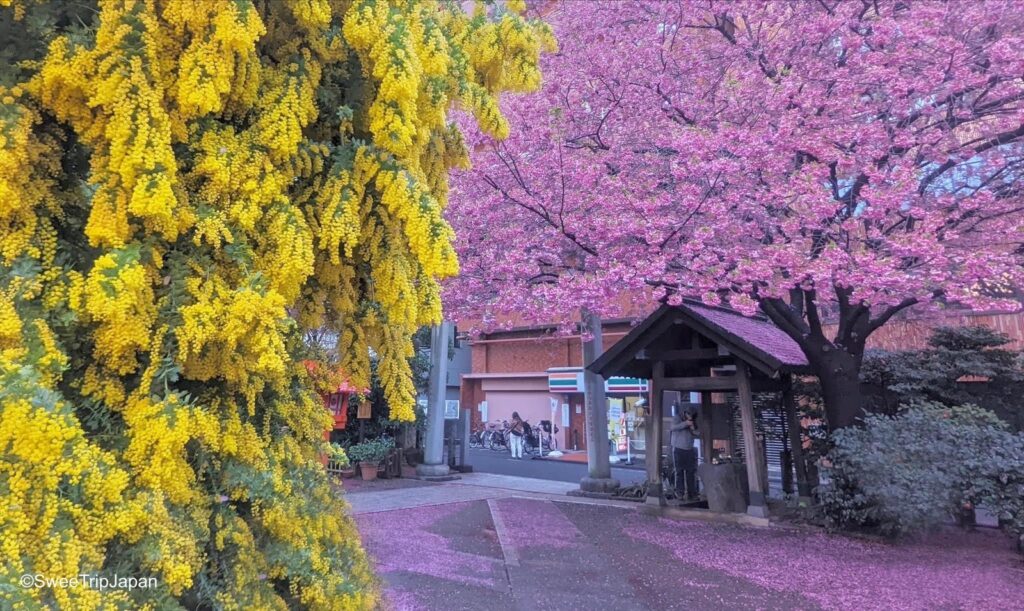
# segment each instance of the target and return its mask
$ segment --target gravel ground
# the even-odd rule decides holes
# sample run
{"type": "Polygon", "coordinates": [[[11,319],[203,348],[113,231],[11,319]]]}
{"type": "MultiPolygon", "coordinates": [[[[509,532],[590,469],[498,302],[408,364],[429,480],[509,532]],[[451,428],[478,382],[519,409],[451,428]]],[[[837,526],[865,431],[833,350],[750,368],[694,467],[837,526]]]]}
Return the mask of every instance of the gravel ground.
{"type": "Polygon", "coordinates": [[[996,532],[945,533],[914,544],[893,545],[811,532],[664,520],[620,508],[517,498],[502,498],[366,514],[355,517],[365,544],[385,582],[391,609],[617,609],[730,609],[962,609],[1007,610],[1024,608],[1024,565],[1007,538],[996,532]]]}

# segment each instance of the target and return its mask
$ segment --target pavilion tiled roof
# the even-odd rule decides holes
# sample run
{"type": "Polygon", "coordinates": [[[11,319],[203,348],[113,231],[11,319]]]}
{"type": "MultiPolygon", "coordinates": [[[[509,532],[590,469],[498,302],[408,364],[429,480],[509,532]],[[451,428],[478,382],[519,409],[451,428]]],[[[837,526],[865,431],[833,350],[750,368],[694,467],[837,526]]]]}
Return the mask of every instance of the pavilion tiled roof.
{"type": "Polygon", "coordinates": [[[672,326],[683,325],[706,337],[725,350],[771,378],[781,375],[811,373],[807,359],[796,342],[767,318],[760,316],[746,316],[732,308],[709,306],[698,301],[688,299],[677,305],[664,304],[596,359],[587,369],[605,376],[624,375],[639,377],[651,377],[653,362],[646,353],[649,346],[658,341],[672,326]]]}
{"type": "Polygon", "coordinates": [[[687,301],[680,307],[688,310],[722,332],[734,336],[739,339],[783,364],[792,367],[806,367],[808,362],[799,345],[788,335],[772,322],[762,317],[748,317],[736,311],[720,307],[710,307],[699,302],[687,301]]]}

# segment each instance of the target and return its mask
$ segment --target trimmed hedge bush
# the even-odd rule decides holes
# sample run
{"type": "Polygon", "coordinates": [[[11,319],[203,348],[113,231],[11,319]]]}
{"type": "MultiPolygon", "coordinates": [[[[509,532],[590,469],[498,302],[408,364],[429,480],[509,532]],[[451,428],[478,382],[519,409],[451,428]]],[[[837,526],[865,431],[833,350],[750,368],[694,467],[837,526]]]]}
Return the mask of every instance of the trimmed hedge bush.
{"type": "Polygon", "coordinates": [[[1006,424],[989,411],[970,405],[948,407],[937,403],[917,403],[893,416],[868,415],[863,428],[850,428],[837,431],[833,437],[834,446],[829,453],[831,485],[819,491],[826,518],[832,527],[874,531],[889,536],[898,536],[935,527],[957,516],[965,505],[982,506],[998,513],[1007,528],[1018,536],[1024,531],[1024,434],[1010,432],[1006,424]]]}

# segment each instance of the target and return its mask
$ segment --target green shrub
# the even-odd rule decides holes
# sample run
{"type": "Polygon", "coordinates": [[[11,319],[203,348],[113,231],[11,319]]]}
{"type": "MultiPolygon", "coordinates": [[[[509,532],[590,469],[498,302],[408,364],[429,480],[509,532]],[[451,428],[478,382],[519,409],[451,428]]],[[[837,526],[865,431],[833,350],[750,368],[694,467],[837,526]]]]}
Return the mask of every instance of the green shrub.
{"type": "Polygon", "coordinates": [[[983,506],[997,512],[1013,532],[1019,534],[1024,528],[1024,435],[1007,431],[1007,425],[991,412],[971,405],[949,407],[936,403],[917,403],[891,417],[877,414],[866,416],[864,428],[850,428],[837,431],[833,437],[834,445],[829,453],[831,485],[819,492],[826,518],[833,527],[872,530],[888,536],[897,536],[934,527],[958,515],[964,505],[983,506]]]}
{"type": "Polygon", "coordinates": [[[871,350],[866,353],[860,374],[867,387],[869,398],[868,412],[892,414],[915,401],[926,400],[950,406],[970,403],[984,405],[1017,431],[1024,431],[1024,403],[1020,399],[1018,390],[1024,382],[1019,353],[1005,348],[1010,341],[1008,337],[985,327],[939,327],[932,332],[927,349],[895,352],[871,350]]]}
{"type": "Polygon", "coordinates": [[[344,448],[340,445],[336,443],[328,443],[326,446],[325,452],[329,460],[340,468],[344,469],[350,466],[350,460],[344,448]]]}
{"type": "Polygon", "coordinates": [[[378,463],[383,461],[394,446],[393,440],[386,438],[379,438],[351,446],[348,450],[348,456],[350,460],[357,462],[378,463]]]}

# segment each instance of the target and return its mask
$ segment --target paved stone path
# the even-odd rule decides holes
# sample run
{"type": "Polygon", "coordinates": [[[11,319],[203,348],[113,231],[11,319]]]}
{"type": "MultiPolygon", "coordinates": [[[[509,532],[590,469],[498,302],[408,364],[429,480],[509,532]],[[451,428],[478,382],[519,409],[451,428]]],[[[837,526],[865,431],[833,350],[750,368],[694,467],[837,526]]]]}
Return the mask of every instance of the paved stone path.
{"type": "Polygon", "coordinates": [[[470,474],[460,480],[426,486],[346,494],[367,549],[385,583],[386,607],[395,610],[432,609],[444,610],[683,609],[737,610],[754,609],[1019,609],[1024,596],[1024,565],[1001,533],[949,534],[924,543],[897,546],[779,528],[760,528],[659,519],[634,511],[635,503],[614,503],[564,496],[572,484],[489,474],[470,474]]]}
{"type": "MultiPolygon", "coordinates": [[[[354,515],[470,501],[514,497],[549,499],[568,501],[567,492],[578,488],[578,484],[563,482],[484,473],[463,474],[460,479],[435,485],[346,494],[354,515]]],[[[625,501],[608,503],[601,500],[601,504],[633,508],[635,504],[625,501]]],[[[576,502],[591,504],[598,502],[588,499],[580,499],[576,502]]]]}

